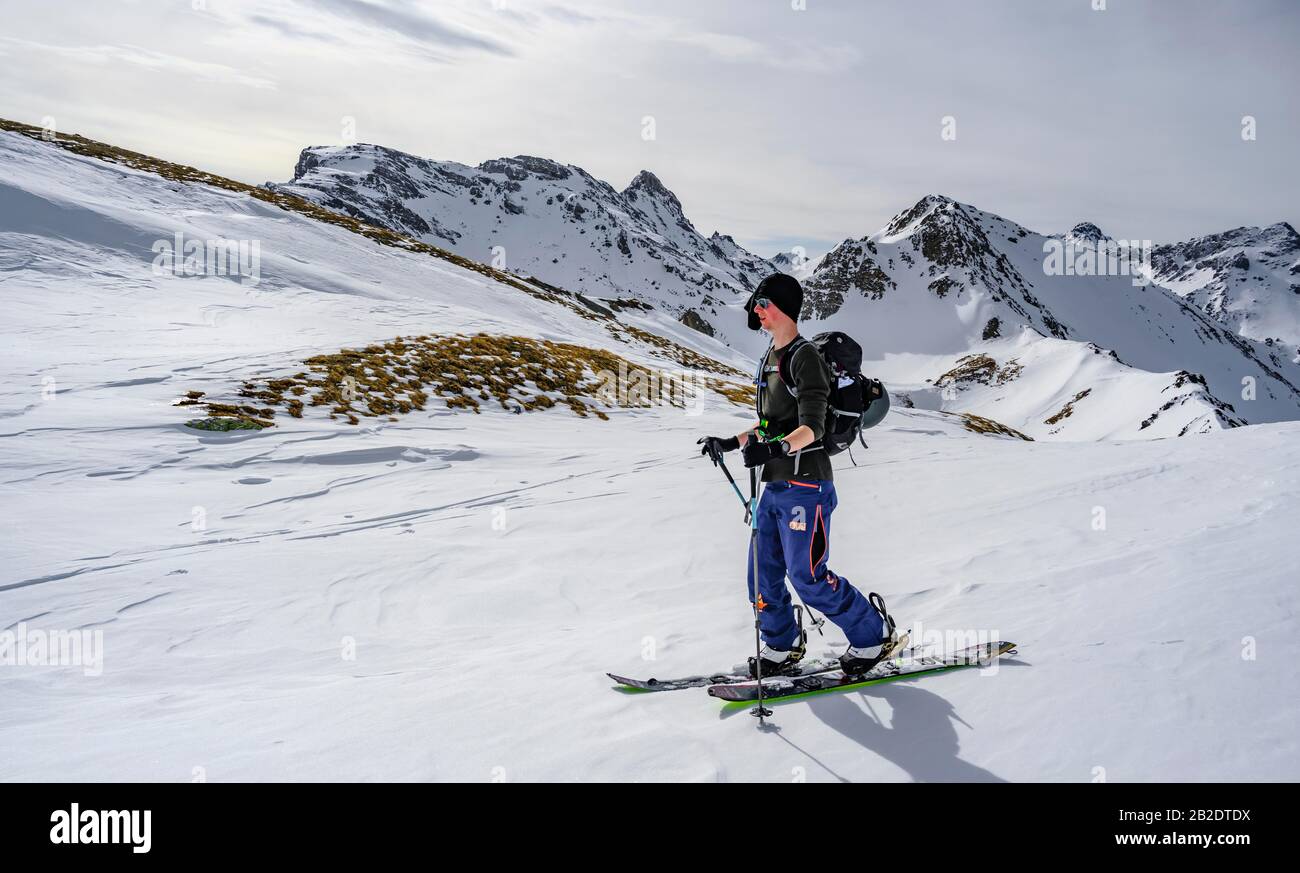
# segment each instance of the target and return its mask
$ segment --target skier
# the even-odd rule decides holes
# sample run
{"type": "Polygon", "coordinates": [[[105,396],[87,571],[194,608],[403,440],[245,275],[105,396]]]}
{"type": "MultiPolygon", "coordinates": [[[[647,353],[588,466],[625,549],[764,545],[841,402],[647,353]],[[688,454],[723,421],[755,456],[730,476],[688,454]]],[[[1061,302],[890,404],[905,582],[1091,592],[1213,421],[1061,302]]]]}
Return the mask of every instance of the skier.
{"type": "MultiPolygon", "coordinates": [[[[794,672],[806,649],[784,578],[788,576],[806,605],[824,614],[844,632],[850,645],[839,661],[845,673],[864,673],[891,654],[898,641],[882,600],[877,593],[868,598],[828,567],[830,517],[837,505],[830,458],[820,445],[825,426],[832,375],[817,348],[799,336],[798,320],[804,295],[797,278],[779,273],[763,279],[746,304],[749,329],[769,332],[772,341],[756,375],[758,425],[733,437],[704,436],[698,441],[705,456],[741,449],[746,468],[761,466],[764,489],[758,506],[748,571],[749,598],[759,611],[761,673],[765,676],[794,672]],[[787,380],[795,386],[794,394],[786,387],[787,380]]],[[[758,675],[754,657],[749,657],[750,675],[758,675]]]]}

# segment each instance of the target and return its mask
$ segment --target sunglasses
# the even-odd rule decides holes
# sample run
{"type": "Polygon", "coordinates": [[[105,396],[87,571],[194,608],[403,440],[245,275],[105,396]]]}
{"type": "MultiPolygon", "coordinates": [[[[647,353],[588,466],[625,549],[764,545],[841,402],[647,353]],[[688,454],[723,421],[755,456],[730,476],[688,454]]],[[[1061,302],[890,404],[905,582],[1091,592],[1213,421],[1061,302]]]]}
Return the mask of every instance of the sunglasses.
{"type": "Polygon", "coordinates": [[[754,302],[754,308],[765,308],[772,305],[770,299],[765,297],[757,297],[754,302]]]}

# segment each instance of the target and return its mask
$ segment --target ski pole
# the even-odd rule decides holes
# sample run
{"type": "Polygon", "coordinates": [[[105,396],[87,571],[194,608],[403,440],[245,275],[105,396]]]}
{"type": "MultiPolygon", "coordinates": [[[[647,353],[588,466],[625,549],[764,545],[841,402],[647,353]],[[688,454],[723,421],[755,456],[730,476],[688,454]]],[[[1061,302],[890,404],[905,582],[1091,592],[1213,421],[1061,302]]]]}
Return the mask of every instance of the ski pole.
{"type": "Polygon", "coordinates": [[[727,468],[720,453],[714,451],[710,451],[709,456],[716,466],[720,467],[725,477],[731,486],[738,498],[746,509],[746,515],[744,521],[748,524],[751,520],[751,508],[738,487],[732,475],[727,468]]]}
{"type": "Polygon", "coordinates": [[[751,713],[759,718],[761,727],[765,726],[765,717],[772,715],[771,711],[764,707],[764,693],[761,650],[761,623],[760,618],[762,601],[757,556],[757,522],[758,488],[757,468],[750,467],[750,485],[751,497],[749,511],[751,534],[751,566],[754,584],[754,598],[753,602],[755,621],[755,638],[756,646],[755,669],[758,685],[758,697],[757,706],[751,713]]]}

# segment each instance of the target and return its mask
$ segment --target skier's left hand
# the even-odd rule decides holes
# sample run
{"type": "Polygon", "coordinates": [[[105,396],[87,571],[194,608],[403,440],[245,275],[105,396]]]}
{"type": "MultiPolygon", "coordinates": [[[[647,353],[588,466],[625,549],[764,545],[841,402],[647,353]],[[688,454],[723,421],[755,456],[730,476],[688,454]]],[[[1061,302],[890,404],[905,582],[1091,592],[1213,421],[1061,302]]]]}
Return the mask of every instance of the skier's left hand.
{"type": "Polygon", "coordinates": [[[750,468],[760,466],[772,459],[782,457],[787,454],[784,441],[766,442],[751,439],[746,442],[742,449],[742,454],[745,467],[750,468]]]}

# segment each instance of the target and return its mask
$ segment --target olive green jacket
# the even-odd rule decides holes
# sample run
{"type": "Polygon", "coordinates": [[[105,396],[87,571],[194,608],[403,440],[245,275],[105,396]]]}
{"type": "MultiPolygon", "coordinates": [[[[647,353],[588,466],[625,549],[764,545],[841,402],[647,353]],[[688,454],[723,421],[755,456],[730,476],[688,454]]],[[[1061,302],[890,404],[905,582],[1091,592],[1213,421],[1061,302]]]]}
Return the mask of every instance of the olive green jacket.
{"type": "Polygon", "coordinates": [[[768,422],[766,430],[773,437],[784,437],[801,425],[807,425],[818,440],[800,452],[769,461],[763,468],[762,481],[766,482],[796,479],[831,480],[833,476],[830,458],[820,444],[824,431],[831,386],[831,375],[817,348],[807,341],[795,353],[787,368],[798,394],[797,398],[787,389],[778,372],[778,360],[797,340],[779,349],[769,348],[761,366],[762,384],[759,388],[758,410],[760,419],[768,422]]]}

